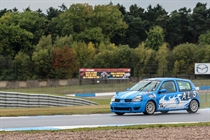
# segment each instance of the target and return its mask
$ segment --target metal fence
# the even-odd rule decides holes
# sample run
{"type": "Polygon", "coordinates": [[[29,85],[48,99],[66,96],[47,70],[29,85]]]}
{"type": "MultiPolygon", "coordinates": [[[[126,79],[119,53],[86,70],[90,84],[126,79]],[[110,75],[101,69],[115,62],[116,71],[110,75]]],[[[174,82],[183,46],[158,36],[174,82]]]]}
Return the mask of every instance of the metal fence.
{"type": "Polygon", "coordinates": [[[11,107],[18,108],[23,108],[42,107],[46,107],[65,106],[76,106],[93,105],[97,105],[97,103],[90,101],[82,99],[76,98],[66,97],[50,95],[42,94],[27,94],[11,92],[0,92],[0,108],[13,108],[11,107]]]}
{"type": "MultiPolygon", "coordinates": [[[[137,82],[144,78],[133,78],[130,80],[84,80],[82,85],[79,85],[79,81],[78,79],[74,79],[49,81],[18,81],[14,82],[10,81],[0,81],[0,91],[10,92],[29,93],[59,95],[75,94],[80,93],[95,93],[114,92],[125,91],[127,87],[128,89],[132,86],[137,82]]],[[[210,86],[210,80],[208,79],[191,79],[195,85],[196,87],[205,86],[210,86]]]]}

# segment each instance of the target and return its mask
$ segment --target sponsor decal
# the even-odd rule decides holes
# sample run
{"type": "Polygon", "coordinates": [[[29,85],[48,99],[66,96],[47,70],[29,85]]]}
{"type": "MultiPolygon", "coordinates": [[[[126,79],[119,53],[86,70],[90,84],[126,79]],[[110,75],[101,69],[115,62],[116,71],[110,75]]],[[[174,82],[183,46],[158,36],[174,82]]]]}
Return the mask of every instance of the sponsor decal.
{"type": "Polygon", "coordinates": [[[182,100],[186,100],[191,98],[195,98],[197,95],[197,91],[185,91],[187,92],[183,92],[182,95],[182,100]]]}
{"type": "Polygon", "coordinates": [[[179,94],[176,96],[166,97],[166,95],[163,96],[159,101],[159,108],[164,109],[164,108],[173,109],[180,109],[185,107],[191,100],[191,98],[187,100],[183,100],[182,97],[183,94],[179,94]]]}
{"type": "Polygon", "coordinates": [[[80,75],[80,79],[130,79],[131,73],[130,75],[131,69],[132,68],[81,68],[79,69],[80,75]]]}

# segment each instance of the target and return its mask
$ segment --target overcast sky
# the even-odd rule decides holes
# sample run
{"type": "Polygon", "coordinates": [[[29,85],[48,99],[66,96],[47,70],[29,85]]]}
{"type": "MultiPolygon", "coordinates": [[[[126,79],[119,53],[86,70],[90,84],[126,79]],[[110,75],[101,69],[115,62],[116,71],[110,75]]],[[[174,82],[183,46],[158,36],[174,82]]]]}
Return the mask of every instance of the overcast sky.
{"type": "Polygon", "coordinates": [[[133,4],[138,4],[136,5],[145,9],[150,5],[153,7],[159,4],[168,12],[170,12],[174,10],[177,10],[181,8],[185,7],[193,9],[198,2],[205,3],[207,3],[207,8],[209,8],[210,0],[0,0],[0,8],[2,9],[6,8],[8,9],[12,9],[15,7],[20,11],[28,7],[30,7],[30,9],[35,11],[36,10],[40,8],[44,13],[45,13],[48,8],[51,7],[57,8],[64,3],[69,9],[69,7],[71,4],[80,3],[87,3],[91,5],[108,4],[110,3],[110,1],[114,4],[119,4],[124,6],[125,8],[126,6],[126,10],[129,10],[129,6],[133,4]]]}

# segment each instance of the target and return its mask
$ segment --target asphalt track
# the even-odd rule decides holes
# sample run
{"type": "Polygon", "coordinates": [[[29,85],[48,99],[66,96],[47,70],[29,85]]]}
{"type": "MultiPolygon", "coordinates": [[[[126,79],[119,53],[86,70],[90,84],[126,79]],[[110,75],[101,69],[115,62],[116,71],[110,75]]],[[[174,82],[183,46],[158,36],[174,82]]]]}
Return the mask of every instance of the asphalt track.
{"type": "Polygon", "coordinates": [[[128,113],[122,116],[118,116],[113,113],[105,114],[100,114],[80,115],[65,115],[43,116],[31,116],[9,117],[0,117],[0,131],[11,131],[34,130],[57,130],[66,129],[79,128],[92,127],[115,126],[137,125],[142,124],[161,124],[184,123],[189,123],[206,122],[210,122],[210,108],[206,108],[208,109],[199,109],[197,113],[191,114],[187,113],[187,111],[172,111],[167,114],[163,114],[158,112],[153,115],[144,115],[141,113],[132,114],[128,114],[128,113]]]}

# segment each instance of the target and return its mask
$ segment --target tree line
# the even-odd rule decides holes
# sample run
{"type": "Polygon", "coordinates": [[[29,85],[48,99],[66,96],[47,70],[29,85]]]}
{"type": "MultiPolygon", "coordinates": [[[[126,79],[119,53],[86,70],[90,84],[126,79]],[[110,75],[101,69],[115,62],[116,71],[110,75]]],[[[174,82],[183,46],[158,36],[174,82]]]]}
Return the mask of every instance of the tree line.
{"type": "Polygon", "coordinates": [[[16,8],[12,9],[4,9],[0,11],[0,80],[21,80],[44,79],[65,79],[78,77],[79,68],[132,68],[132,76],[139,76],[147,74],[165,75],[178,74],[194,74],[194,63],[208,63],[210,60],[210,33],[209,29],[210,23],[210,10],[205,6],[208,4],[197,3],[192,10],[185,7],[175,10],[170,13],[166,12],[164,8],[158,4],[153,8],[150,4],[145,10],[135,4],[130,6],[128,12],[123,5],[110,3],[106,5],[98,5],[94,6],[86,4],[72,4],[68,9],[63,3],[58,9],[50,7],[45,14],[39,9],[33,12],[29,7],[20,12],[16,8]]]}

